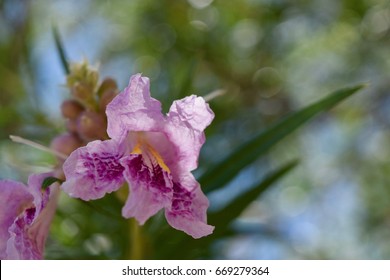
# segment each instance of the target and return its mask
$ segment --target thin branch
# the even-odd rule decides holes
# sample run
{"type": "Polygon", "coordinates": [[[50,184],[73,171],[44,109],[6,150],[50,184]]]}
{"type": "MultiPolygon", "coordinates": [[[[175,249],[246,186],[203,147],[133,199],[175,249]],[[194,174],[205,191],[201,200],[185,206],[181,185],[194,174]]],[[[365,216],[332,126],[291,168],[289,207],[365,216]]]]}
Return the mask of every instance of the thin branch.
{"type": "Polygon", "coordinates": [[[10,135],[10,138],[13,142],[23,144],[39,150],[47,152],[60,158],[65,160],[67,159],[67,155],[64,154],[49,148],[40,144],[24,138],[18,136],[10,135]]]}

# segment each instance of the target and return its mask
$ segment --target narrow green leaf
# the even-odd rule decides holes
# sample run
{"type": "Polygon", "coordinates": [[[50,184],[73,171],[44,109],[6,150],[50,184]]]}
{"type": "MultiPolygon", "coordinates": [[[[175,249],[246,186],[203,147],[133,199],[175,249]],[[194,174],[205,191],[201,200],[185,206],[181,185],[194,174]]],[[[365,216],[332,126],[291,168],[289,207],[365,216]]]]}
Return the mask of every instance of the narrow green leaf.
{"type": "Polygon", "coordinates": [[[41,187],[42,189],[46,189],[47,188],[51,185],[56,182],[60,183],[64,182],[60,179],[55,177],[46,177],[43,181],[41,187]]]}
{"type": "Polygon", "coordinates": [[[184,65],[182,65],[181,70],[180,72],[176,74],[171,76],[175,77],[174,80],[178,81],[176,85],[174,90],[175,94],[175,98],[179,99],[190,94],[192,84],[196,67],[197,63],[197,61],[195,58],[191,58],[188,62],[187,60],[184,65]]]}
{"type": "Polygon", "coordinates": [[[56,47],[64,70],[67,75],[70,73],[67,57],[63,46],[63,43],[57,28],[53,25],[52,29],[53,35],[55,42],[56,47]]]}
{"type": "Polygon", "coordinates": [[[209,223],[216,227],[216,231],[220,231],[225,228],[245,210],[247,206],[257,198],[262,193],[269,187],[285,175],[290,171],[298,164],[298,160],[294,160],[287,163],[277,169],[266,175],[264,179],[246,192],[243,193],[237,197],[229,204],[222,209],[214,213],[210,213],[208,216],[209,223]]]}
{"type": "Polygon", "coordinates": [[[241,146],[232,152],[217,164],[208,169],[199,179],[203,189],[206,193],[222,187],[231,180],[245,167],[250,164],[269,149],[300,126],[321,112],[328,110],[340,102],[364,87],[364,85],[358,85],[358,86],[342,89],[333,93],[321,100],[297,112],[291,114],[273,126],[250,139],[241,146]]]}

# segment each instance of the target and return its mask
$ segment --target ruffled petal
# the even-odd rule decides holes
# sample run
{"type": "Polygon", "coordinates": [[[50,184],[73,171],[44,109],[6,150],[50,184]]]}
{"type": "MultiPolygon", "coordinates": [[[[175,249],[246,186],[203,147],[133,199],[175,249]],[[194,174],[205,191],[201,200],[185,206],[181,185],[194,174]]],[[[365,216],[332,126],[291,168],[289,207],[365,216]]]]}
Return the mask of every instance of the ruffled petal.
{"type": "Polygon", "coordinates": [[[202,97],[198,97],[194,95],[192,95],[179,100],[174,101],[170,109],[168,116],[171,118],[177,118],[177,121],[184,124],[189,128],[196,131],[203,131],[212,121],[214,117],[214,113],[212,111],[209,106],[202,97]]]}
{"type": "Polygon", "coordinates": [[[88,143],[87,146],[79,148],[70,155],[64,163],[63,168],[66,180],[62,185],[62,189],[71,196],[85,200],[98,199],[103,197],[106,193],[110,193],[119,189],[124,182],[123,172],[125,168],[118,162],[124,153],[126,148],[120,143],[114,140],[110,140],[102,141],[99,140],[88,143]]]}
{"type": "Polygon", "coordinates": [[[45,190],[41,189],[43,180],[47,177],[52,176],[53,173],[31,174],[28,181],[28,187],[24,189],[29,191],[33,203],[30,203],[28,208],[23,211],[13,222],[8,229],[9,237],[6,244],[6,252],[5,257],[8,259],[22,259],[26,260],[31,259],[42,259],[46,240],[49,233],[50,225],[56,209],[59,190],[58,184],[53,184],[45,190]]]}
{"type": "Polygon", "coordinates": [[[14,222],[18,215],[20,215],[25,209],[27,207],[31,206],[33,202],[33,196],[28,192],[27,187],[23,184],[15,181],[7,180],[0,180],[0,205],[2,205],[2,209],[0,212],[0,259],[6,259],[6,253],[7,241],[10,237],[8,230],[14,222]]]}
{"type": "Polygon", "coordinates": [[[106,112],[108,121],[107,133],[112,138],[121,139],[127,136],[128,132],[133,131],[159,131],[164,123],[164,118],[161,112],[161,103],[150,96],[149,85],[149,79],[146,77],[142,77],[141,74],[136,74],[131,77],[128,87],[113,99],[107,106],[106,112]]]}
{"type": "Polygon", "coordinates": [[[189,171],[196,169],[200,150],[205,141],[204,129],[210,124],[214,117],[214,114],[207,103],[206,103],[202,97],[197,97],[194,95],[178,100],[173,103],[167,116],[167,123],[165,131],[169,139],[177,148],[176,161],[185,169],[189,171]]]}
{"type": "Polygon", "coordinates": [[[208,235],[212,233],[214,229],[214,227],[207,224],[207,210],[209,203],[207,198],[200,189],[199,185],[191,173],[180,179],[180,182],[173,182],[173,196],[171,205],[165,211],[166,218],[169,224],[174,228],[185,232],[195,238],[200,238],[208,235]]]}
{"type": "Polygon", "coordinates": [[[33,208],[26,211],[25,215],[18,217],[9,229],[10,237],[7,243],[7,259],[16,260],[20,259],[31,260],[41,259],[44,257],[42,255],[43,251],[40,251],[34,243],[34,239],[29,236],[28,231],[31,224],[31,216],[36,214],[32,212],[36,209],[33,208]]]}
{"type": "Polygon", "coordinates": [[[122,159],[121,162],[125,169],[124,175],[129,184],[130,189],[130,193],[125,205],[122,210],[122,215],[126,218],[135,217],[140,224],[144,224],[146,220],[155,214],[161,209],[169,205],[172,197],[172,182],[169,173],[161,167],[155,159],[151,156],[146,156],[139,154],[132,154],[122,159]]]}

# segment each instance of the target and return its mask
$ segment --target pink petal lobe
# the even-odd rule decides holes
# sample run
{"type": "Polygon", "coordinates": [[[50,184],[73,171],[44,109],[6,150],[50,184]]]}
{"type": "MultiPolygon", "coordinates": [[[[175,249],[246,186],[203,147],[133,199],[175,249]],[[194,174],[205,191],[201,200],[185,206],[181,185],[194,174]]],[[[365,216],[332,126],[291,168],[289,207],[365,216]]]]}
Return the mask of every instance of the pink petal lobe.
{"type": "Polygon", "coordinates": [[[7,243],[7,259],[18,260],[18,259],[33,260],[42,259],[42,251],[39,250],[34,243],[33,238],[29,236],[28,231],[31,225],[31,221],[30,216],[35,214],[31,214],[34,208],[30,209],[32,210],[26,211],[25,215],[18,217],[9,229],[10,237],[7,243]]]}
{"type": "Polygon", "coordinates": [[[126,157],[121,160],[122,165],[125,166],[125,171],[124,175],[130,187],[130,193],[125,205],[122,210],[122,215],[126,218],[135,217],[140,224],[144,224],[146,220],[155,214],[160,210],[170,204],[172,193],[172,184],[170,174],[166,171],[151,157],[138,154],[133,154],[126,157]]]}
{"type": "Polygon", "coordinates": [[[167,117],[167,124],[165,130],[169,139],[177,148],[177,161],[180,161],[181,166],[190,171],[196,169],[200,150],[205,141],[204,129],[210,124],[214,117],[214,114],[207,103],[206,103],[202,97],[197,97],[194,95],[190,96],[174,102],[171,107],[167,117]]]}
{"type": "Polygon", "coordinates": [[[179,100],[174,101],[170,109],[169,114],[170,118],[177,118],[182,123],[186,125],[187,127],[197,131],[203,131],[212,121],[214,117],[214,113],[212,111],[209,106],[202,97],[198,97],[194,95],[192,95],[179,100]]]}
{"type": "Polygon", "coordinates": [[[0,259],[6,259],[6,251],[7,241],[10,237],[8,230],[15,220],[25,209],[27,207],[31,206],[33,202],[33,196],[28,192],[27,187],[23,184],[15,181],[7,180],[0,180],[0,205],[2,205],[2,209],[0,212],[0,259]]]}
{"type": "Polygon", "coordinates": [[[59,191],[59,185],[54,185],[50,187],[50,198],[44,209],[40,213],[36,212],[35,208],[28,209],[23,215],[17,218],[13,225],[9,228],[10,237],[7,243],[7,259],[14,259],[28,260],[33,259],[43,259],[45,245],[49,232],[52,220],[56,210],[59,191]]]}
{"type": "Polygon", "coordinates": [[[62,185],[62,189],[71,196],[85,200],[98,199],[103,197],[106,193],[110,193],[119,189],[124,182],[123,173],[124,169],[119,161],[125,151],[125,147],[120,143],[114,140],[110,140],[102,141],[99,140],[88,143],[87,146],[79,148],[73,152],[64,163],[63,168],[66,180],[62,185]]]}
{"type": "Polygon", "coordinates": [[[58,184],[53,184],[45,190],[41,188],[43,181],[46,177],[52,176],[52,173],[45,173],[41,174],[34,174],[29,176],[27,189],[29,192],[34,201],[26,209],[16,217],[8,229],[9,237],[6,244],[6,259],[22,259],[26,260],[31,259],[43,259],[45,243],[48,235],[52,219],[56,210],[59,188],[58,184]]]}
{"type": "Polygon", "coordinates": [[[200,238],[208,235],[212,233],[214,229],[214,227],[207,224],[207,210],[209,203],[207,198],[201,190],[197,181],[193,178],[192,174],[190,174],[181,178],[180,183],[174,182],[173,185],[173,194],[172,203],[170,207],[166,209],[165,213],[167,221],[172,227],[185,232],[195,238],[200,238]]]}
{"type": "Polygon", "coordinates": [[[106,112],[108,121],[107,133],[112,138],[121,139],[127,135],[131,131],[158,131],[164,121],[161,111],[161,103],[150,96],[149,83],[149,79],[146,77],[142,77],[141,74],[136,74],[131,77],[128,87],[113,99],[107,106],[106,112]]]}

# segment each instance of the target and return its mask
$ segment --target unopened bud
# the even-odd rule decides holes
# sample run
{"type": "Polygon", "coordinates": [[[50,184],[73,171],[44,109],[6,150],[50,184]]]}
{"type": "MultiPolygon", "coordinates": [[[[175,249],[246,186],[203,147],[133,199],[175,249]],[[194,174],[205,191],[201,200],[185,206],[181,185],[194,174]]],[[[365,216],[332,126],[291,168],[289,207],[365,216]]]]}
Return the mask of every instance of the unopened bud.
{"type": "Polygon", "coordinates": [[[110,91],[106,91],[101,97],[100,101],[99,102],[99,109],[101,112],[105,112],[106,108],[106,107],[117,95],[117,91],[111,90],[110,91]]]}
{"type": "Polygon", "coordinates": [[[95,90],[99,79],[99,76],[98,71],[90,66],[87,61],[83,61],[82,63],[77,63],[71,64],[70,69],[70,73],[67,77],[67,84],[69,88],[71,88],[77,83],[83,83],[93,90],[95,90]]]}
{"type": "Polygon", "coordinates": [[[92,88],[85,84],[80,82],[76,82],[71,88],[71,92],[72,96],[85,106],[88,107],[94,103],[94,93],[93,88],[92,88]]]}
{"type": "Polygon", "coordinates": [[[85,111],[79,117],[77,126],[77,130],[81,138],[86,141],[96,140],[100,139],[101,140],[106,138],[106,129],[107,127],[105,117],[95,112],[89,111],[85,111]]]}
{"type": "Polygon", "coordinates": [[[69,155],[75,150],[83,145],[82,141],[76,135],[65,133],[54,138],[51,143],[50,147],[54,150],[63,154],[68,155],[69,155]]]}
{"type": "Polygon", "coordinates": [[[91,109],[96,108],[96,96],[95,96],[99,79],[99,75],[97,69],[92,68],[86,60],[81,63],[70,64],[70,72],[67,78],[67,85],[71,92],[72,96],[85,106],[91,109]]]}
{"type": "Polygon", "coordinates": [[[102,82],[98,90],[98,96],[101,97],[103,96],[105,92],[112,91],[116,92],[118,89],[117,84],[115,80],[111,78],[105,78],[102,82]]]}
{"type": "Polygon", "coordinates": [[[80,103],[75,100],[65,100],[61,105],[61,109],[62,115],[66,118],[72,119],[76,119],[81,113],[81,112],[85,110],[85,109],[80,103]]]}
{"type": "Polygon", "coordinates": [[[76,133],[77,135],[77,129],[78,119],[67,119],[65,122],[65,126],[67,131],[71,133],[76,133]]]}

